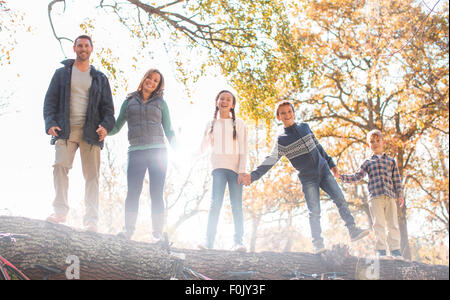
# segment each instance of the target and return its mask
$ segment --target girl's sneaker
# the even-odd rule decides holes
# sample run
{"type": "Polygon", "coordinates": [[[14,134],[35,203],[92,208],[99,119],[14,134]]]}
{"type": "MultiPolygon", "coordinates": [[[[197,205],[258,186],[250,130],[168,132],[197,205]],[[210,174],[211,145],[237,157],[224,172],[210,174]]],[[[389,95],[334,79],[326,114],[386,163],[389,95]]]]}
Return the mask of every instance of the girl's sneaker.
{"type": "Polygon", "coordinates": [[[232,251],[239,252],[245,252],[247,251],[246,247],[242,244],[235,244],[232,249],[232,251]]]}
{"type": "Polygon", "coordinates": [[[120,232],[120,233],[116,235],[119,237],[125,239],[130,240],[133,234],[133,232],[126,231],[122,231],[124,232],[120,232]]]}
{"type": "Polygon", "coordinates": [[[209,250],[213,248],[211,247],[210,247],[205,243],[199,243],[197,247],[201,250],[209,250]]]}

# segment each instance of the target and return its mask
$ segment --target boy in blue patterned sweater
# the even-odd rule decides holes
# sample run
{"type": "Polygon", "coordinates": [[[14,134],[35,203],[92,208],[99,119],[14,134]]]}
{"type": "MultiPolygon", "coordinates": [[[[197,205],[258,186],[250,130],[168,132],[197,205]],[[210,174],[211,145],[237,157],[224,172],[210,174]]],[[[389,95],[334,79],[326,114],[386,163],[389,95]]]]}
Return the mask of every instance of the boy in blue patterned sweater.
{"type": "Polygon", "coordinates": [[[370,230],[363,230],[357,227],[351,214],[344,196],[331,171],[338,176],[337,168],[331,157],[327,154],[314,135],[307,123],[295,124],[295,116],[293,104],[288,101],[281,101],[277,107],[277,119],[282,121],[284,126],[284,134],[278,135],[278,140],[273,149],[271,154],[252,172],[244,177],[243,183],[247,185],[257,180],[270,170],[282,156],[286,156],[299,173],[298,175],[302,185],[302,190],[304,194],[309,212],[309,218],[314,249],[314,252],[318,254],[325,251],[323,240],[321,236],[320,213],[320,189],[326,192],[337,206],[341,217],[344,221],[348,229],[352,241],[359,240],[368,234],[370,230]]]}
{"type": "Polygon", "coordinates": [[[356,173],[351,175],[339,175],[342,181],[348,183],[355,183],[361,181],[367,173],[369,180],[368,184],[369,192],[369,206],[373,221],[373,228],[375,232],[376,240],[375,248],[379,257],[386,256],[386,241],[390,251],[391,255],[397,258],[401,258],[400,241],[401,237],[398,222],[396,198],[401,208],[404,203],[403,192],[400,175],[395,160],[384,153],[384,142],[382,133],[378,130],[373,130],[368,133],[367,140],[371,149],[373,154],[370,158],[365,160],[356,173]],[[386,228],[387,230],[387,240],[386,237],[386,228]]]}

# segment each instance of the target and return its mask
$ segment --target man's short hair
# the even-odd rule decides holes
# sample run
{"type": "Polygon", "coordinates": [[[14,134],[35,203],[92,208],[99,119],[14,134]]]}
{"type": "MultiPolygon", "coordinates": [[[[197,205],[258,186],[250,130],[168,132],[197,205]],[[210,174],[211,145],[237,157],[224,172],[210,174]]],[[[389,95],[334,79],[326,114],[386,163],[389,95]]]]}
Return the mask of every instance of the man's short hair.
{"type": "Polygon", "coordinates": [[[279,102],[278,103],[276,107],[276,115],[279,116],[279,110],[281,106],[283,106],[290,105],[294,113],[295,111],[293,104],[289,101],[287,100],[283,100],[279,102]]]}
{"type": "Polygon", "coordinates": [[[383,135],[381,131],[377,129],[373,129],[375,130],[371,130],[367,135],[367,140],[369,143],[372,136],[377,136],[381,138],[382,139],[383,139],[383,135]]]}
{"type": "Polygon", "coordinates": [[[92,40],[90,36],[86,35],[81,35],[77,37],[74,42],[74,46],[76,46],[78,40],[81,39],[85,39],[89,40],[91,47],[93,46],[92,40]]]}

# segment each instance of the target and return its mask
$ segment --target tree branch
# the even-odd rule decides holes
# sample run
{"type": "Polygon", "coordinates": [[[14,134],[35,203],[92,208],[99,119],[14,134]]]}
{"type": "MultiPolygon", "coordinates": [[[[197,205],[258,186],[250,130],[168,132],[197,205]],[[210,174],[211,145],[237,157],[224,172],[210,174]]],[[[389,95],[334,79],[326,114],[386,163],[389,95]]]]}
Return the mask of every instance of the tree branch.
{"type": "Polygon", "coordinates": [[[65,0],[52,0],[48,5],[48,17],[53,34],[58,41],[60,45],[61,50],[65,58],[66,57],[67,58],[62,45],[62,41],[65,40],[70,41],[72,44],[73,42],[74,41],[66,37],[61,37],[57,35],[54,27],[51,15],[51,12],[53,8],[53,4],[54,5],[59,2],[63,2],[64,4],[64,10],[65,12],[66,4],[65,0]]]}

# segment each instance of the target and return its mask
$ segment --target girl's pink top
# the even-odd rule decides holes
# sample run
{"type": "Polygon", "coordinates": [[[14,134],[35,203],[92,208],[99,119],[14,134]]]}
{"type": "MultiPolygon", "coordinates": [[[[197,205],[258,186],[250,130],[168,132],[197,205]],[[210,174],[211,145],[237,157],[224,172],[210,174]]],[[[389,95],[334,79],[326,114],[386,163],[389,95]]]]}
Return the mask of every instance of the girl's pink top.
{"type": "Polygon", "coordinates": [[[232,119],[218,119],[209,122],[206,128],[201,146],[201,152],[205,153],[210,147],[211,151],[211,156],[212,170],[222,168],[231,170],[237,173],[246,173],[247,151],[247,136],[245,123],[240,119],[236,118],[236,139],[233,139],[233,123],[232,119]],[[211,128],[211,124],[214,124],[214,128],[212,133],[210,133],[211,128]]]}

